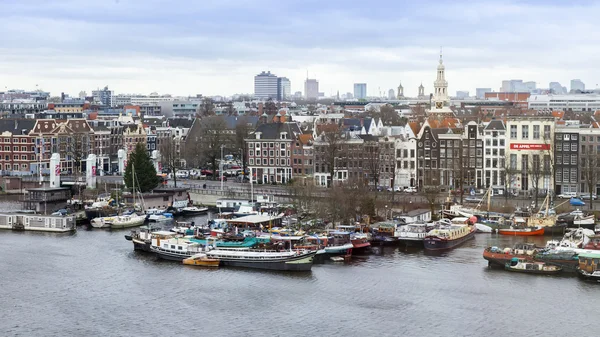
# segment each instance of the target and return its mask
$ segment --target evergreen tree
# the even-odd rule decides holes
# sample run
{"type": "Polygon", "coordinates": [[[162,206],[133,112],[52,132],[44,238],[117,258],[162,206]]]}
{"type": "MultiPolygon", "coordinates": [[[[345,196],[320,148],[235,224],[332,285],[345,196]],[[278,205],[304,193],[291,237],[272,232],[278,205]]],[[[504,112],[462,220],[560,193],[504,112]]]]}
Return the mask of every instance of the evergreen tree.
{"type": "Polygon", "coordinates": [[[155,188],[159,185],[159,178],[157,177],[157,173],[144,145],[138,142],[134,151],[129,156],[124,176],[125,185],[130,189],[133,187],[133,171],[135,168],[135,181],[136,189],[139,185],[139,191],[143,193],[148,192],[155,188]]]}

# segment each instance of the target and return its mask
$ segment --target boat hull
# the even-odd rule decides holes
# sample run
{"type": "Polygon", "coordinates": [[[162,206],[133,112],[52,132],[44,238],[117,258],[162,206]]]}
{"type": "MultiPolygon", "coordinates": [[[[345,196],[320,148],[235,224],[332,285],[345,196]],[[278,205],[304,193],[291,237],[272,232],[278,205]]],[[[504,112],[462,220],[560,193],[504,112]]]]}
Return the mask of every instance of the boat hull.
{"type": "Polygon", "coordinates": [[[425,250],[432,250],[436,251],[452,249],[464,243],[465,242],[474,238],[476,231],[472,229],[468,234],[463,237],[452,240],[446,240],[436,237],[426,237],[423,241],[425,250]]]}
{"type": "Polygon", "coordinates": [[[517,272],[527,274],[548,275],[555,275],[561,273],[562,271],[561,269],[551,270],[529,270],[525,269],[511,268],[509,265],[505,266],[505,270],[507,270],[513,272],[517,272]]]}
{"type": "Polygon", "coordinates": [[[220,260],[216,259],[210,259],[206,258],[208,259],[197,260],[189,259],[184,259],[183,262],[184,265],[198,266],[209,267],[219,267],[220,263],[220,260]]]}
{"type": "Polygon", "coordinates": [[[593,272],[595,273],[590,273],[584,270],[577,268],[577,272],[579,276],[580,277],[585,280],[592,281],[600,282],[600,272],[598,271],[593,272]]]}
{"type": "Polygon", "coordinates": [[[265,270],[284,271],[310,271],[312,267],[314,257],[317,252],[310,252],[312,253],[300,255],[296,257],[274,261],[262,261],[258,260],[254,261],[221,258],[221,265],[226,266],[248,268],[265,270]]]}
{"type": "Polygon", "coordinates": [[[489,249],[485,249],[483,253],[484,259],[488,261],[488,265],[495,265],[501,267],[503,267],[513,259],[511,258],[519,258],[524,259],[528,261],[533,261],[533,257],[528,255],[513,254],[507,253],[492,253],[489,249]]]}
{"type": "Polygon", "coordinates": [[[192,257],[195,253],[184,254],[175,252],[170,252],[168,251],[151,249],[151,251],[156,253],[159,258],[166,260],[173,261],[177,261],[181,262],[185,259],[192,257]]]}
{"type": "Polygon", "coordinates": [[[151,248],[151,243],[149,240],[148,242],[134,238],[132,238],[131,241],[132,241],[134,246],[134,250],[149,252],[152,252],[151,248]]]}
{"type": "Polygon", "coordinates": [[[532,231],[523,231],[507,229],[500,229],[499,232],[500,235],[522,236],[539,236],[544,235],[545,230],[544,228],[540,228],[540,229],[532,231]]]}
{"type": "Polygon", "coordinates": [[[145,220],[142,216],[141,219],[132,220],[130,221],[118,222],[114,222],[109,225],[113,229],[119,229],[135,227],[143,225],[145,220]]]}
{"type": "Polygon", "coordinates": [[[352,250],[352,254],[365,254],[369,252],[370,252],[371,245],[368,241],[356,240],[352,240],[353,247],[352,250]]]}
{"type": "Polygon", "coordinates": [[[550,226],[544,227],[544,235],[551,236],[562,236],[566,232],[567,226],[565,225],[556,225],[554,226],[550,226]]]}

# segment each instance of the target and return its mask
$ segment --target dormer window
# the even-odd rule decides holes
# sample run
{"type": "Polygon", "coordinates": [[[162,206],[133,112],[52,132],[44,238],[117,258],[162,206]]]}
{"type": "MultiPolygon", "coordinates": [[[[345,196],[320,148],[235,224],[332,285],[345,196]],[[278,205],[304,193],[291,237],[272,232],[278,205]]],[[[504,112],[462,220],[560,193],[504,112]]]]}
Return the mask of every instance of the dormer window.
{"type": "Polygon", "coordinates": [[[255,135],[256,135],[256,139],[261,139],[261,132],[256,132],[255,135]]]}
{"type": "Polygon", "coordinates": [[[287,134],[288,133],[284,132],[280,134],[280,139],[287,139],[287,134]]]}

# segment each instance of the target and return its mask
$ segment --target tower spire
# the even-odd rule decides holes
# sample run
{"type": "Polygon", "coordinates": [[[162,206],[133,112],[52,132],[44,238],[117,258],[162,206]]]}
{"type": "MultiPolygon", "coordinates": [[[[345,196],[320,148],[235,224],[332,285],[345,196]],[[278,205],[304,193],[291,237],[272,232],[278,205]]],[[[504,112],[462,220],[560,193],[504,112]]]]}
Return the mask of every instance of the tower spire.
{"type": "Polygon", "coordinates": [[[442,61],[442,46],[440,46],[440,58],[439,62],[441,65],[442,61]]]}

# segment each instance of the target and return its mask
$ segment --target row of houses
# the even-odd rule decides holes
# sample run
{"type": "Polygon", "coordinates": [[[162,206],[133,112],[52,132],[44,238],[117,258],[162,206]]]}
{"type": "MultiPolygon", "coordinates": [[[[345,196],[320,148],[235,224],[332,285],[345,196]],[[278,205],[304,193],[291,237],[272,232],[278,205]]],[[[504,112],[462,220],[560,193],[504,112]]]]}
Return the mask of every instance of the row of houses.
{"type": "MultiPolygon", "coordinates": [[[[432,187],[445,191],[456,189],[493,189],[495,194],[511,193],[590,192],[590,172],[584,168],[593,160],[595,165],[600,164],[600,129],[596,123],[584,124],[573,121],[566,123],[555,116],[543,116],[516,115],[484,122],[462,120],[456,117],[432,116],[422,121],[411,121],[402,126],[384,126],[378,119],[323,115],[315,118],[313,130],[303,130],[301,124],[279,113],[268,123],[262,123],[246,141],[249,167],[256,183],[285,183],[291,180],[300,180],[320,186],[358,181],[385,188],[402,188],[412,186],[421,189],[432,187]]],[[[594,181],[592,193],[600,192],[600,188],[594,181]]]]}

